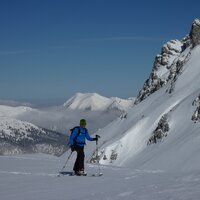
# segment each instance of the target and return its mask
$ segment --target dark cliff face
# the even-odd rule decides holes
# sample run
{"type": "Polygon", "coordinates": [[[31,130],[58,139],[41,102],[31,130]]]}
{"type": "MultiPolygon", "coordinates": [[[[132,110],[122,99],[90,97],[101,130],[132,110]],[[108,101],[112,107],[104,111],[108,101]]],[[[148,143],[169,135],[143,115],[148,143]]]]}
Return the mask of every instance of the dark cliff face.
{"type": "Polygon", "coordinates": [[[194,47],[200,44],[200,20],[198,19],[194,20],[194,21],[192,25],[192,28],[190,34],[191,42],[193,47],[194,47]]]}
{"type": "Polygon", "coordinates": [[[166,85],[170,80],[172,84],[170,90],[166,92],[172,93],[173,91],[174,82],[177,80],[178,75],[181,73],[181,70],[184,64],[188,61],[191,49],[200,44],[200,20],[198,19],[197,19],[193,22],[190,34],[181,40],[172,40],[163,45],[162,50],[161,48],[161,53],[157,55],[154,62],[152,71],[149,77],[144,84],[143,88],[140,91],[136,99],[135,104],[137,104],[142,101],[165,85],[166,85]],[[186,52],[185,54],[183,53],[186,52]]]}
{"type": "Polygon", "coordinates": [[[168,83],[169,80],[173,79],[177,70],[176,67],[176,62],[181,62],[177,59],[183,51],[187,48],[188,44],[185,43],[188,42],[188,38],[186,38],[182,41],[176,40],[172,40],[163,45],[161,52],[161,54],[158,54],[155,59],[152,71],[149,78],[146,81],[136,100],[136,104],[142,101],[168,83]]]}

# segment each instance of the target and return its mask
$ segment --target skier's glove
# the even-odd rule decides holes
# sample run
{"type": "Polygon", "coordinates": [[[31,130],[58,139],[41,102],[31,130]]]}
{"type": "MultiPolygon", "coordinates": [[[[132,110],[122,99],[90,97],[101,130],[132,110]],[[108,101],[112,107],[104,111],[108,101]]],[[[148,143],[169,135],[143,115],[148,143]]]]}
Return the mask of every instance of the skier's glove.
{"type": "Polygon", "coordinates": [[[97,137],[93,138],[93,141],[99,141],[97,140],[101,137],[98,135],[95,136],[97,137]]]}

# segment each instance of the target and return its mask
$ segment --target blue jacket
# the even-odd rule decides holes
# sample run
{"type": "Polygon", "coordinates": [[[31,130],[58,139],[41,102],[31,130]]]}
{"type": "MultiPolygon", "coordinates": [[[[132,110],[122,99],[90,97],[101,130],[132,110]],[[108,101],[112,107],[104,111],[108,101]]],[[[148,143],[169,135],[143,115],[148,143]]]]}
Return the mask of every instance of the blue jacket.
{"type": "Polygon", "coordinates": [[[76,127],[71,134],[70,139],[70,145],[74,145],[74,139],[76,138],[76,142],[75,140],[76,145],[83,147],[85,144],[85,139],[90,140],[88,141],[92,141],[95,140],[91,137],[90,136],[88,133],[87,129],[85,128],[80,127],[80,134],[79,134],[77,138],[76,137],[78,133],[79,132],[79,128],[77,127],[76,127]]]}

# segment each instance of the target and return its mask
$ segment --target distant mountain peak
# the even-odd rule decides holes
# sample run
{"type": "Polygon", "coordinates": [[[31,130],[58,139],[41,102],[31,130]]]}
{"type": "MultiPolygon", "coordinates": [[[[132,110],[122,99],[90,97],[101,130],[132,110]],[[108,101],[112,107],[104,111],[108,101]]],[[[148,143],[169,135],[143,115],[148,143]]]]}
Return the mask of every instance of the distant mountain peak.
{"type": "Polygon", "coordinates": [[[193,47],[194,47],[200,44],[200,19],[195,19],[192,24],[192,26],[190,34],[191,42],[193,47]]]}
{"type": "Polygon", "coordinates": [[[100,94],[94,93],[76,93],[75,95],[66,102],[65,102],[63,106],[70,109],[90,110],[100,110],[105,108],[106,106],[110,101],[111,100],[107,98],[99,95],[100,94]]]}
{"type": "Polygon", "coordinates": [[[125,110],[129,107],[133,106],[134,98],[125,100],[127,99],[121,99],[117,97],[108,98],[100,95],[96,93],[76,93],[75,95],[63,104],[63,105],[65,108],[81,110],[103,111],[109,110],[114,107],[119,110],[125,110]],[[113,103],[116,106],[112,107],[113,103]]]}

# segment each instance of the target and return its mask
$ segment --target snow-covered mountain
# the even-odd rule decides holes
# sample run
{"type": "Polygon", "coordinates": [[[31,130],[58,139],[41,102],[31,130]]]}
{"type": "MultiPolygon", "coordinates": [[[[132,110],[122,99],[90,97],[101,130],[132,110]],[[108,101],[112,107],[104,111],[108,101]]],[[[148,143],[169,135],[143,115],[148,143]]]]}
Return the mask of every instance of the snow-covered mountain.
{"type": "Polygon", "coordinates": [[[66,149],[62,145],[68,146],[62,135],[63,134],[67,135],[71,134],[69,130],[73,127],[78,125],[80,118],[86,118],[88,122],[88,128],[91,134],[97,130],[102,128],[121,115],[128,109],[134,105],[134,99],[125,100],[117,98],[110,98],[103,97],[95,93],[90,93],[84,94],[78,93],[64,104],[65,105],[46,108],[42,108],[38,109],[25,106],[16,106],[0,105],[0,113],[1,123],[0,129],[3,135],[1,139],[2,144],[0,150],[1,154],[23,153],[24,152],[28,153],[33,152],[44,152],[59,155],[66,149]],[[54,142],[52,146],[52,141],[54,133],[57,138],[54,142]],[[42,140],[38,142],[38,138],[36,134],[41,135],[42,140]],[[29,137],[21,137],[25,134],[31,135],[31,141],[29,137]],[[28,128],[25,128],[33,125],[33,128],[28,128]],[[57,148],[60,144],[60,150],[57,148]],[[18,128],[14,125],[18,124],[18,128]],[[57,132],[61,132],[60,136],[57,132]],[[45,145],[41,145],[42,141],[45,145]],[[48,139],[46,136],[48,132],[48,139]],[[28,121],[31,125],[27,124],[28,121]],[[19,137],[19,140],[15,139],[19,137]],[[25,142],[25,148],[23,146],[25,142]],[[37,127],[42,127],[42,129],[37,127]],[[49,142],[49,147],[47,146],[49,142]],[[8,133],[10,134],[3,134],[8,133]],[[57,140],[57,147],[56,145],[57,140]]]}
{"type": "Polygon", "coordinates": [[[23,121],[27,121],[41,127],[51,130],[63,133],[64,134],[69,134],[69,130],[74,126],[78,125],[81,118],[87,119],[88,123],[88,128],[90,131],[92,133],[105,126],[115,119],[120,116],[133,106],[134,106],[134,98],[130,98],[126,100],[115,97],[111,98],[107,98],[99,95],[95,93],[87,93],[85,94],[77,93],[74,97],[70,98],[67,102],[60,106],[49,107],[47,108],[33,108],[22,106],[17,107],[5,106],[0,106],[0,116],[7,117],[15,118],[23,121]]]}
{"type": "Polygon", "coordinates": [[[72,109],[89,110],[94,111],[98,111],[117,110],[126,111],[132,107],[133,107],[134,103],[134,98],[126,99],[121,99],[116,97],[110,98],[104,97],[96,93],[77,93],[76,95],[71,98],[66,102],[65,102],[63,106],[66,108],[72,109]]]}
{"type": "Polygon", "coordinates": [[[58,156],[63,154],[67,149],[67,144],[66,146],[67,141],[65,141],[65,136],[59,133],[54,132],[49,130],[40,128],[30,123],[21,121],[20,120],[4,117],[0,117],[0,155],[8,155],[26,153],[44,153],[56,155],[58,156]]]}
{"type": "MultiPolygon", "coordinates": [[[[145,83],[137,98],[137,104],[129,111],[125,117],[119,118],[97,133],[102,136],[100,142],[101,143],[100,160],[101,164],[109,164],[121,166],[130,166],[135,168],[167,170],[171,169],[182,170],[199,170],[200,166],[200,158],[199,154],[200,140],[200,78],[200,20],[197,19],[193,22],[190,34],[182,40],[173,40],[164,45],[161,54],[157,55],[150,78],[145,83]]],[[[91,161],[95,162],[92,157],[91,161]]]]}

